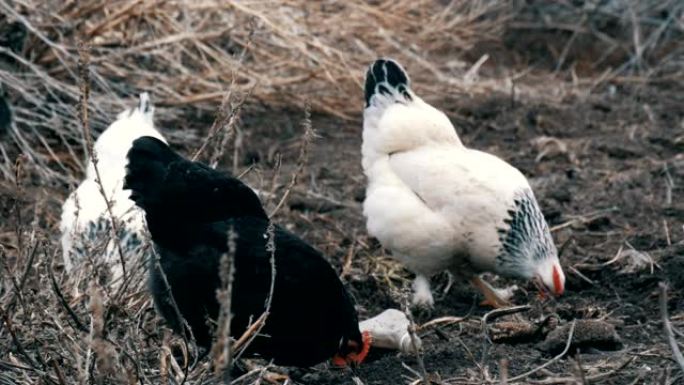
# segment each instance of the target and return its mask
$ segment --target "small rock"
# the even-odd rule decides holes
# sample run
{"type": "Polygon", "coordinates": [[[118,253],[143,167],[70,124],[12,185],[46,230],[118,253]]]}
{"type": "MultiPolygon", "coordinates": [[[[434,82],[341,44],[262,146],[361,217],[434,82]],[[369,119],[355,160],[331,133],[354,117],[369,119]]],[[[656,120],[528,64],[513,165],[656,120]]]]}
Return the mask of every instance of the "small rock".
{"type": "MultiPolygon", "coordinates": [[[[619,350],[622,346],[621,339],[613,325],[603,321],[595,320],[577,320],[571,346],[568,352],[573,352],[577,349],[585,351],[592,349],[607,351],[619,350]]],[[[572,324],[568,323],[551,331],[543,342],[538,345],[539,349],[550,354],[555,355],[563,351],[567,343],[569,332],[572,324]]]]}

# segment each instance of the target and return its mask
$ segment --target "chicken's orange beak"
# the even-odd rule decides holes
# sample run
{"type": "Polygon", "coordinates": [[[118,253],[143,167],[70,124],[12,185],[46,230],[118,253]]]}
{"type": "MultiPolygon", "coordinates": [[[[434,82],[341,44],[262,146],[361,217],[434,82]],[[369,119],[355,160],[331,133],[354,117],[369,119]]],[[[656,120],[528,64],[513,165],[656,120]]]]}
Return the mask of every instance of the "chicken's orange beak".
{"type": "Polygon", "coordinates": [[[372,343],[372,338],[369,331],[364,331],[362,334],[362,341],[363,345],[362,347],[358,347],[356,342],[352,341],[349,341],[350,346],[354,349],[353,351],[344,356],[338,353],[332,359],[333,365],[340,367],[345,367],[351,365],[358,365],[362,363],[368,354],[372,343]]]}

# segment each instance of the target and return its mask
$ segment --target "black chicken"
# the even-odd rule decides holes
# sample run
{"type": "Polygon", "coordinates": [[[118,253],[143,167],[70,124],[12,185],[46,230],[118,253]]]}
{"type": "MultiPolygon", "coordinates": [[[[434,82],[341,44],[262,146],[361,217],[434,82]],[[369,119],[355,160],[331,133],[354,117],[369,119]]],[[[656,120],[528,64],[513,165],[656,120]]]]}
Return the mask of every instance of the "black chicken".
{"type": "MultiPolygon", "coordinates": [[[[219,266],[221,256],[228,251],[228,233],[232,230],[236,236],[234,255],[234,276],[231,309],[232,313],[231,336],[238,337],[264,312],[271,282],[270,251],[266,249],[269,220],[256,194],[239,180],[200,163],[186,160],[155,137],[143,137],[135,140],[129,154],[124,188],[132,190],[131,199],[145,211],[147,224],[159,256],[159,265],[151,263],[150,286],[157,309],[170,326],[178,333],[184,332],[170,299],[159,266],[163,271],[178,309],[190,327],[199,346],[208,347],[212,344],[211,320],[216,320],[219,308],[216,292],[220,285],[219,266]]],[[[263,328],[245,352],[269,359],[280,365],[305,367],[313,365],[335,356],[334,363],[361,363],[368,350],[371,339],[360,332],[353,303],[334,270],[319,252],[298,237],[275,225],[274,235],[276,275],[270,313],[263,328]]]]}

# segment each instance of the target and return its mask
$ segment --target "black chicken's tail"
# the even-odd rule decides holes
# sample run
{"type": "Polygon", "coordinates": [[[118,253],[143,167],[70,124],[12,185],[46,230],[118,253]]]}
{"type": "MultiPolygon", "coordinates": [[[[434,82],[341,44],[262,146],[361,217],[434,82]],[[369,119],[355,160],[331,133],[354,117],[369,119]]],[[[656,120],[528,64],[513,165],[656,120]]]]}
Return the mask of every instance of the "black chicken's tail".
{"type": "Polygon", "coordinates": [[[0,94],[0,135],[2,135],[10,130],[12,119],[12,112],[9,104],[4,96],[0,94]]]}
{"type": "Polygon", "coordinates": [[[135,140],[127,155],[128,161],[126,168],[126,175],[123,188],[132,190],[130,198],[140,207],[146,210],[151,207],[158,201],[162,187],[162,184],[167,173],[169,165],[173,162],[182,159],[169,146],[162,141],[156,138],[148,136],[144,136],[135,140]]]}
{"type": "Polygon", "coordinates": [[[410,80],[407,73],[399,63],[391,59],[378,59],[367,69],[365,84],[365,97],[366,107],[369,107],[374,97],[385,99],[391,103],[381,103],[388,104],[400,101],[409,101],[413,100],[410,90],[410,80]]]}

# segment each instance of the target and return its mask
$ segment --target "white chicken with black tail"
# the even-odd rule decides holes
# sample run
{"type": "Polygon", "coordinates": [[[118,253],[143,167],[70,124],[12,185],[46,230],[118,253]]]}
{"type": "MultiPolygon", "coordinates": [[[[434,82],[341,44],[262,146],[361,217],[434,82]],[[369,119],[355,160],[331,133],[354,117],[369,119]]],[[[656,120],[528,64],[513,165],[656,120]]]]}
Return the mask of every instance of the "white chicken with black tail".
{"type": "Polygon", "coordinates": [[[147,93],[140,93],[138,106],[121,112],[113,123],[99,136],[94,145],[101,185],[112,209],[111,216],[98,182],[96,170],[92,159],[87,159],[86,176],[77,189],[70,194],[63,204],[60,226],[63,257],[65,269],[70,272],[74,271],[87,261],[103,262],[110,266],[112,284],[117,287],[123,274],[119,252],[120,245],[127,268],[131,268],[138,259],[143,257],[143,249],[144,213],[129,199],[130,191],[123,191],[123,186],[127,161],[126,156],[134,140],[142,136],[153,136],[165,142],[164,138],[153,124],[154,108],[147,93]],[[112,215],[117,222],[119,232],[117,240],[112,239],[112,215]]]}
{"type": "Polygon", "coordinates": [[[465,147],[447,116],[442,112],[425,102],[412,91],[407,73],[395,60],[383,59],[374,62],[367,71],[365,85],[365,104],[363,124],[362,165],[368,181],[363,209],[369,233],[378,239],[384,247],[392,252],[392,256],[415,273],[413,304],[430,307],[434,304],[429,282],[430,276],[446,270],[458,278],[470,280],[484,295],[487,303],[498,308],[507,304],[507,299],[478,276],[482,272],[492,272],[502,276],[533,280],[541,291],[559,295],[564,291],[565,277],[548,226],[527,180],[519,170],[494,155],[465,147]]]}

